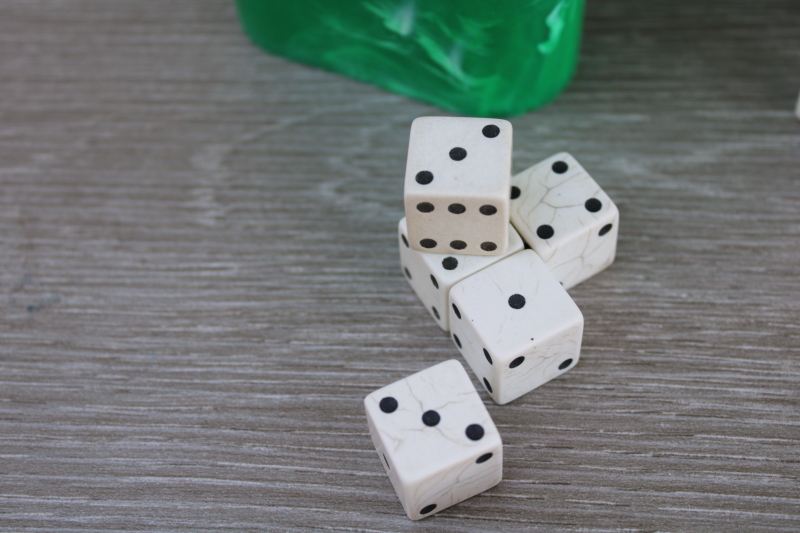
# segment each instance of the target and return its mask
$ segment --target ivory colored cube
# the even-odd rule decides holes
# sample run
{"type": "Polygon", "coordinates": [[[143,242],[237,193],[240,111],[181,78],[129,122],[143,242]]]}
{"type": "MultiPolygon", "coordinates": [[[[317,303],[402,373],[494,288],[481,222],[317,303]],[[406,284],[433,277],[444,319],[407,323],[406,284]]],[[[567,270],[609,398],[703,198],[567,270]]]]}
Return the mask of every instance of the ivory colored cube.
{"type": "Polygon", "coordinates": [[[448,360],[370,393],[364,400],[370,434],[381,462],[409,519],[418,520],[447,508],[495,486],[502,479],[502,443],[497,429],[461,363],[455,360],[448,360]]]}
{"type": "Polygon", "coordinates": [[[800,119],[800,94],[799,94],[795,109],[795,114],[798,119],[800,119]]]}
{"type": "Polygon", "coordinates": [[[398,225],[398,235],[401,265],[405,277],[425,307],[440,327],[445,331],[449,331],[448,297],[451,287],[463,279],[500,260],[524,249],[524,243],[514,228],[509,225],[509,247],[505,254],[498,256],[480,256],[457,254],[435,254],[419,252],[410,248],[407,233],[406,219],[404,217],[398,225]]]}
{"type": "Polygon", "coordinates": [[[568,153],[559,153],[512,177],[511,202],[511,222],[527,244],[540,256],[556,278],[567,290],[610,266],[614,260],[619,226],[619,214],[616,206],[580,164],[568,153]]]}
{"type": "Polygon", "coordinates": [[[497,403],[505,404],[544,384],[575,366],[579,360],[584,321],[581,312],[566,291],[553,276],[540,257],[533,250],[523,250],[459,282],[450,291],[450,324],[453,340],[479,380],[497,403]]]}
{"type": "Polygon", "coordinates": [[[404,188],[404,199],[410,248],[422,252],[448,254],[457,253],[469,255],[502,255],[507,251],[508,243],[510,170],[512,146],[512,125],[506,120],[475,118],[422,117],[412,121],[404,188]]]}

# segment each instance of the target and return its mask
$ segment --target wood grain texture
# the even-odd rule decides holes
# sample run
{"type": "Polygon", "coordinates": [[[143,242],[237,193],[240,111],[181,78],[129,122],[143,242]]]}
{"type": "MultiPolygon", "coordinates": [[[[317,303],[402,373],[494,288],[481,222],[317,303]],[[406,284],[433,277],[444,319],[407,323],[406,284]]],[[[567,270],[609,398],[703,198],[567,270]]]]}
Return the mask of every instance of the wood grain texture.
{"type": "Polygon", "coordinates": [[[798,531],[800,525],[800,124],[792,114],[800,82],[800,4],[791,0],[704,2],[681,0],[589,2],[580,69],[569,89],[550,106],[514,120],[516,172],[562,149],[572,153],[615,200],[622,214],[618,256],[613,268],[570,291],[587,319],[581,362],[573,371],[504,407],[482,395],[505,441],[505,480],[492,490],[416,524],[406,519],[369,440],[361,399],[370,391],[459,353],[428,316],[400,275],[394,229],[402,214],[402,180],[410,121],[440,111],[356,82],[269,56],[253,47],[239,30],[232,4],[224,1],[6,0],[0,4],[0,527],[5,531],[348,531],[356,532],[676,531],[798,531]]]}

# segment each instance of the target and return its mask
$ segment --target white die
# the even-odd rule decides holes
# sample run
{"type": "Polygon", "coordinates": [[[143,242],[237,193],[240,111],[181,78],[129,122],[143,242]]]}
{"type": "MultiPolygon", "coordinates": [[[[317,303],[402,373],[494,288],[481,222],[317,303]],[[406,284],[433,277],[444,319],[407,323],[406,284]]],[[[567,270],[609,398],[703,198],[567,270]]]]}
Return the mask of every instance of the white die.
{"type": "Polygon", "coordinates": [[[408,517],[415,520],[428,516],[485,491],[499,483],[502,477],[502,443],[497,429],[461,363],[450,359],[369,394],[364,401],[370,433],[381,461],[408,517]]]}
{"type": "Polygon", "coordinates": [[[798,119],[800,119],[800,95],[799,93],[795,110],[795,114],[798,119]]]}
{"type": "Polygon", "coordinates": [[[608,267],[614,260],[617,240],[619,216],[616,206],[600,187],[574,158],[566,153],[560,153],[512,177],[511,222],[528,245],[540,255],[556,278],[567,290],[608,267]]]}
{"type": "Polygon", "coordinates": [[[448,255],[419,252],[410,248],[407,236],[406,218],[400,221],[398,226],[400,257],[404,276],[428,311],[444,331],[449,331],[448,297],[451,287],[463,279],[500,260],[524,249],[524,243],[514,228],[509,225],[509,247],[505,254],[498,256],[481,256],[454,254],[448,255]]]}
{"type": "Polygon", "coordinates": [[[458,253],[472,255],[501,255],[506,252],[508,239],[510,170],[512,146],[512,126],[508,121],[496,119],[434,117],[422,117],[413,121],[411,128],[404,191],[405,210],[409,232],[408,237],[412,249],[430,253],[458,253]]]}
{"type": "Polygon", "coordinates": [[[496,402],[505,404],[540,386],[576,365],[579,359],[584,322],[582,314],[574,302],[533,250],[523,250],[467,278],[454,286],[450,292],[450,324],[453,340],[476,375],[496,402]]]}

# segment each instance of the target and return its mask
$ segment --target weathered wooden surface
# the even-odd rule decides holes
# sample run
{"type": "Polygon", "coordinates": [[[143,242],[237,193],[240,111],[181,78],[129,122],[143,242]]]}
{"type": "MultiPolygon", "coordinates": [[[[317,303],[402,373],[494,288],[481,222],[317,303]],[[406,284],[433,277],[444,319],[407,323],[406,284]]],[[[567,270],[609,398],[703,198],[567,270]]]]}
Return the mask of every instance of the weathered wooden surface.
{"type": "Polygon", "coordinates": [[[798,531],[800,525],[800,124],[792,114],[800,82],[800,4],[794,1],[704,3],[687,0],[589,2],[582,62],[576,80],[553,105],[514,120],[516,172],[561,149],[573,153],[617,201],[622,219],[617,261],[609,271],[571,291],[587,320],[581,363],[563,377],[504,407],[487,404],[505,440],[505,480],[493,490],[417,524],[406,519],[370,443],[361,401],[369,391],[458,353],[417,302],[399,272],[394,226],[402,215],[402,177],[410,121],[438,110],[340,77],[286,62],[255,49],[241,34],[229,1],[5,1],[0,7],[0,523],[8,531],[124,530],[355,531],[798,531]]]}

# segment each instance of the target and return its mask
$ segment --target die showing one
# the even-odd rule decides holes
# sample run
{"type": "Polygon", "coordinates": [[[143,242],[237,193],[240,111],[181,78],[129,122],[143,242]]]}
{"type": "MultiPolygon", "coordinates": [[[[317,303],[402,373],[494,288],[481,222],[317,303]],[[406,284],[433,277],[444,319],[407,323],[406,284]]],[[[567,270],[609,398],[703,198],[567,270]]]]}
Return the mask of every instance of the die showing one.
{"type": "Polygon", "coordinates": [[[512,177],[511,202],[511,222],[527,244],[538,253],[559,282],[568,289],[596,274],[611,265],[615,256],[619,219],[617,207],[579,163],[569,153],[559,153],[512,177]]]}
{"type": "Polygon", "coordinates": [[[502,477],[502,443],[497,429],[461,363],[455,360],[448,360],[370,393],[364,400],[369,430],[381,462],[409,518],[416,520],[433,514],[482,492],[499,483],[502,477]]]}
{"type": "Polygon", "coordinates": [[[512,126],[508,121],[496,119],[433,117],[421,117],[413,121],[411,128],[404,189],[404,200],[409,242],[412,249],[428,253],[480,255],[501,255],[506,252],[508,243],[509,196],[512,143],[512,126]]]}
{"type": "Polygon", "coordinates": [[[584,323],[582,314],[566,291],[552,275],[540,257],[533,250],[523,250],[459,282],[450,291],[450,325],[452,338],[478,379],[497,403],[505,404],[538,387],[575,366],[579,358],[584,323]]]}
{"type": "Polygon", "coordinates": [[[410,248],[407,236],[406,218],[403,218],[398,225],[400,257],[404,276],[423,304],[439,326],[445,331],[449,331],[448,297],[451,287],[463,279],[500,260],[524,249],[524,243],[514,228],[509,225],[509,247],[505,254],[498,256],[480,256],[457,254],[435,254],[419,252],[410,248]]]}

